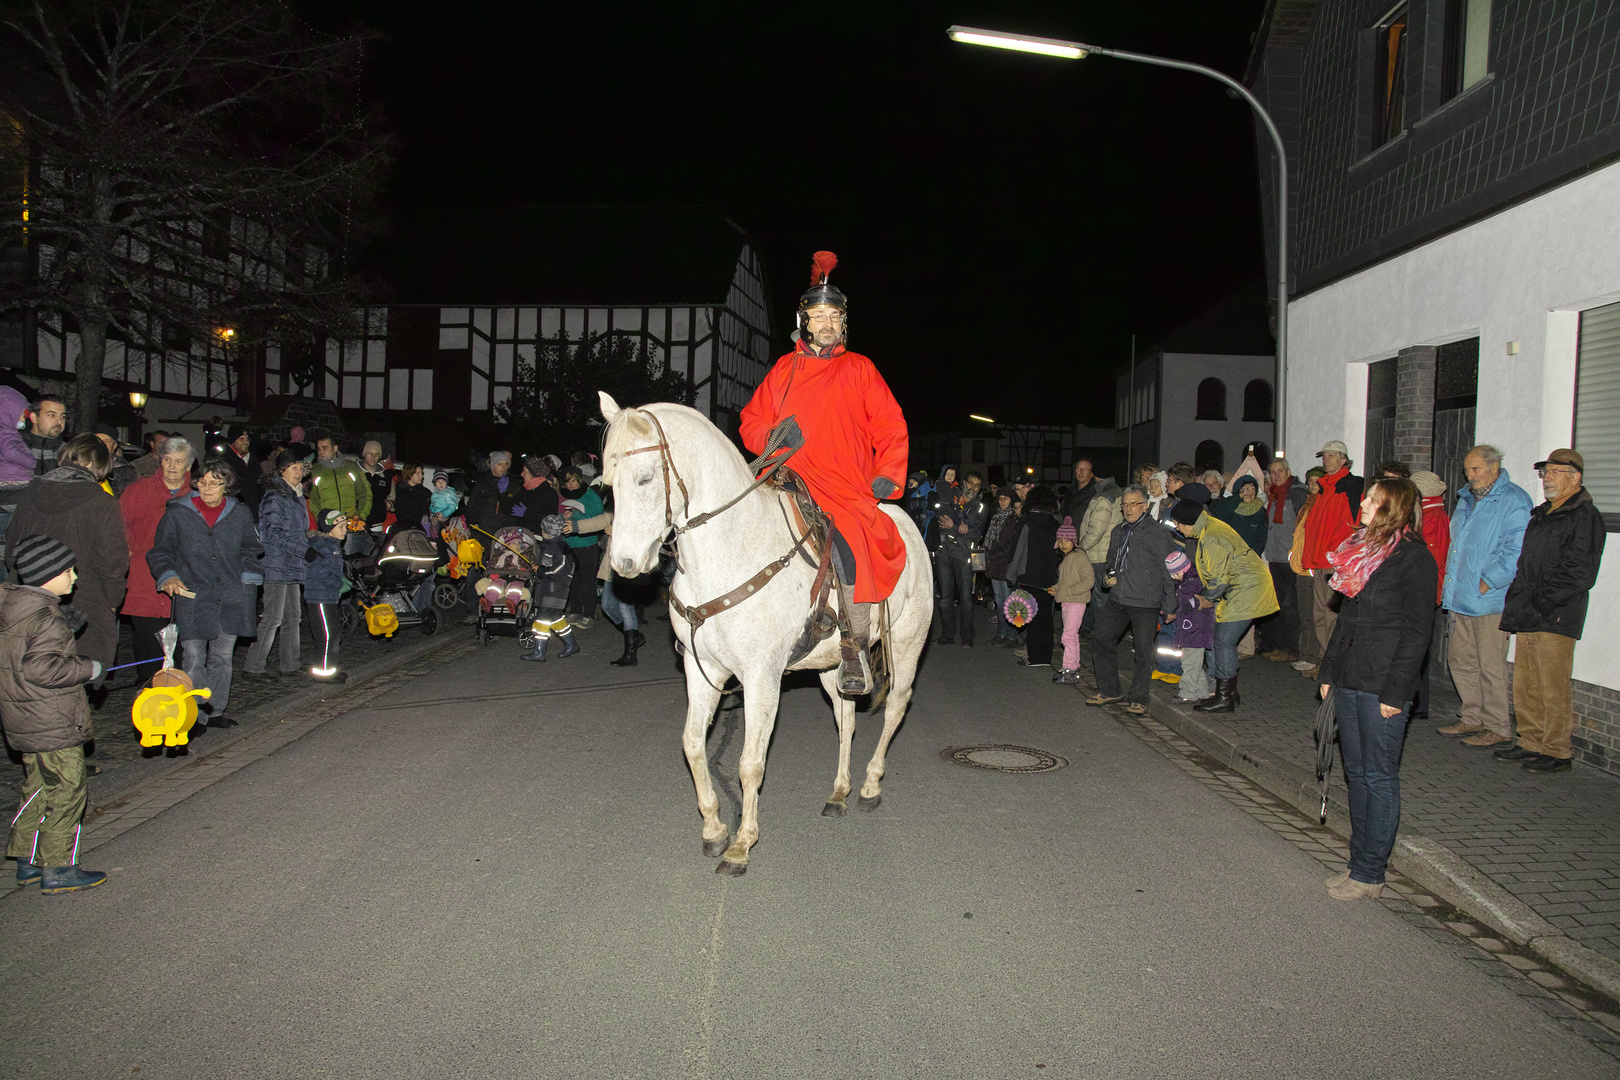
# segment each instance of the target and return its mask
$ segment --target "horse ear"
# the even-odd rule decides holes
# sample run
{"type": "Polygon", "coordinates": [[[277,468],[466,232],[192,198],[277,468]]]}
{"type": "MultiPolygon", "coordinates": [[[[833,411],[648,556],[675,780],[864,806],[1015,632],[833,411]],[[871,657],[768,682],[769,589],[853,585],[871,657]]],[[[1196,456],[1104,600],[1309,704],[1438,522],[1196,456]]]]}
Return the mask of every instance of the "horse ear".
{"type": "Polygon", "coordinates": [[[611,395],[604,391],[599,391],[600,408],[605,421],[611,423],[622,410],[611,395]]]}

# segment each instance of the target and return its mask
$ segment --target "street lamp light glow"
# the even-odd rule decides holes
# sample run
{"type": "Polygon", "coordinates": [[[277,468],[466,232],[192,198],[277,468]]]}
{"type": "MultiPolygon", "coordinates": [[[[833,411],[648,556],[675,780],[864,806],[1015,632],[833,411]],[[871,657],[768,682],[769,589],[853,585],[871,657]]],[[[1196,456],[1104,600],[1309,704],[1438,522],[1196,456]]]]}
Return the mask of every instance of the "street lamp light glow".
{"type": "Polygon", "coordinates": [[[1025,52],[1066,59],[1083,59],[1087,54],[1087,48],[1077,43],[1055,39],[1013,34],[971,27],[953,26],[948,29],[949,36],[957,42],[1025,52]]]}
{"type": "Polygon", "coordinates": [[[970,419],[982,422],[993,424],[995,423],[991,418],[977,414],[970,414],[970,419]]]}
{"type": "Polygon", "coordinates": [[[148,399],[147,393],[140,391],[129,391],[128,398],[132,408],[138,410],[144,408],[148,399]]]}

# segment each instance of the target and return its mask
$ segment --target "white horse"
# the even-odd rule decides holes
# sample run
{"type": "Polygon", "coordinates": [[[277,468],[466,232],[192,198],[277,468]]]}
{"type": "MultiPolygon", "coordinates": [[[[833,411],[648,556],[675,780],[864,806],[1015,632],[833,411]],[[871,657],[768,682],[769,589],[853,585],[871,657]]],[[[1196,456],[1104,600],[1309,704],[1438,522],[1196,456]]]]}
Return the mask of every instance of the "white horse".
{"type": "MultiPolygon", "coordinates": [[[[794,549],[798,539],[773,488],[749,489],[754,480],[738,450],[700,412],[668,402],[622,410],[607,393],[600,394],[602,414],[608,423],[603,455],[603,480],[614,488],[615,514],[608,554],[612,569],[624,577],[648,573],[658,566],[661,546],[673,528],[679,530],[679,568],[670,590],[683,605],[694,610],[735,590],[794,549]],[[686,532],[683,528],[700,514],[720,510],[715,518],[686,532]]],[[[758,838],[758,793],[779,703],[781,678],[811,610],[816,570],[796,555],[745,599],[710,616],[696,630],[671,607],[671,624],[684,649],[688,704],[683,741],[703,820],[703,852],[710,857],[724,854],[716,872],[740,875],[746,871],[750,850],[758,838]],[[731,845],[708,769],[707,734],[727,679],[734,674],[743,688],[746,730],[739,771],[743,802],[741,822],[731,845]]],[[[867,769],[857,806],[870,811],[879,805],[886,751],[911,698],[916,669],[929,628],[934,588],[927,550],[913,523],[895,505],[882,505],[905,536],[906,564],[889,602],[889,686],[883,731],[867,769]]],[[[839,642],[837,633],[823,640],[791,669],[816,670],[833,704],[839,735],[839,759],[833,791],[822,813],[842,816],[850,789],[850,752],[855,723],[855,703],[838,695],[839,642]]],[[[870,623],[873,643],[879,639],[882,620],[874,616],[870,623]]]]}

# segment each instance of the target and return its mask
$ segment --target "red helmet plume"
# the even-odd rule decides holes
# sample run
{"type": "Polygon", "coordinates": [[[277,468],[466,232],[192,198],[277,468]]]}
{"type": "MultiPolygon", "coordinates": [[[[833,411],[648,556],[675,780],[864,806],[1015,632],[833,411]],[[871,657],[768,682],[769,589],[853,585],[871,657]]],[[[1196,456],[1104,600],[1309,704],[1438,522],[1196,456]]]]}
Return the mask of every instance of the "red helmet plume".
{"type": "Polygon", "coordinates": [[[826,282],[832,270],[836,268],[838,261],[836,254],[830,251],[818,251],[813,256],[811,278],[809,283],[812,287],[826,282]]]}

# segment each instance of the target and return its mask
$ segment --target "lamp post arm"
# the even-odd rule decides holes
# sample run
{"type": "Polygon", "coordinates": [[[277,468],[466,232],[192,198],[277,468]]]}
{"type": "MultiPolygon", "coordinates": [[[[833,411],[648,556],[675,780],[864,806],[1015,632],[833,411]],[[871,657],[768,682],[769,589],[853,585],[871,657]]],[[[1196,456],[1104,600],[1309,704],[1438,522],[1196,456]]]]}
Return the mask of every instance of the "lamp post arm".
{"type": "Polygon", "coordinates": [[[1277,166],[1278,187],[1277,210],[1277,276],[1276,291],[1277,309],[1276,324],[1277,346],[1275,388],[1275,453],[1281,456],[1286,445],[1285,434],[1287,360],[1287,314],[1288,292],[1287,231],[1288,179],[1285,145],[1278,129],[1265,107],[1244,85],[1219,71],[1203,65],[1155,56],[1074,43],[1088,55],[1104,56],[1197,73],[1216,79],[1241,96],[1262,121],[1274,144],[1277,166]]]}

